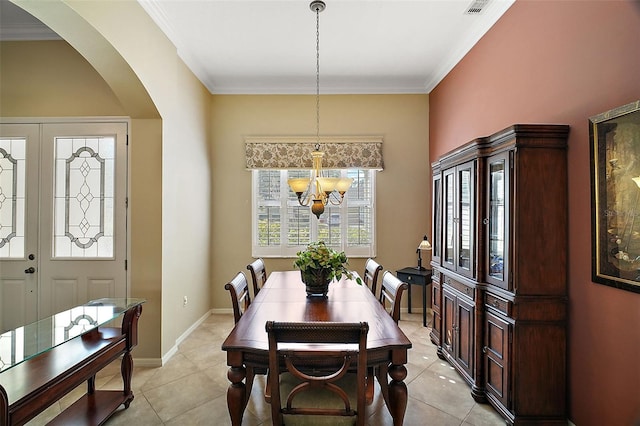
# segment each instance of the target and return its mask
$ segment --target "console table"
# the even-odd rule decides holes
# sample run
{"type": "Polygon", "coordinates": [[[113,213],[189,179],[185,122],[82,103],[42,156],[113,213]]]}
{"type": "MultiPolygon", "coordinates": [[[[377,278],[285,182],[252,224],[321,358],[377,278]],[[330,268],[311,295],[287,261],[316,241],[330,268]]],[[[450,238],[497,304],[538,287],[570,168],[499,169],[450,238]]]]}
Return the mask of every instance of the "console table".
{"type": "Polygon", "coordinates": [[[418,269],[415,267],[406,267],[396,271],[397,277],[402,281],[408,283],[408,312],[411,313],[411,289],[412,285],[418,285],[422,287],[422,298],[423,320],[423,326],[427,327],[427,322],[426,318],[427,314],[427,308],[426,299],[427,287],[431,282],[431,277],[432,271],[429,269],[418,269]]]}
{"type": "Polygon", "coordinates": [[[133,365],[131,350],[138,342],[137,325],[145,299],[126,298],[122,299],[99,299],[5,333],[0,336],[0,426],[23,425],[87,380],[87,393],[55,418],[50,424],[56,425],[83,424],[100,425],[123,403],[127,409],[134,397],[131,388],[133,365]],[[95,390],[95,374],[121,356],[122,360],[121,369],[123,381],[123,390],[95,390]],[[120,316],[122,320],[120,328],[115,322],[120,316]]]}

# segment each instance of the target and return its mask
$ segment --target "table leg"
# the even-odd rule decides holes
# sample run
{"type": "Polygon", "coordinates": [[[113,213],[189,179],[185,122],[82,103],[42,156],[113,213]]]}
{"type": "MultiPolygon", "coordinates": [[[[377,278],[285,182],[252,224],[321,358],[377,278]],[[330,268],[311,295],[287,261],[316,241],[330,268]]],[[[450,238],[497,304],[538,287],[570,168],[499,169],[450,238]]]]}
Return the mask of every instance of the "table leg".
{"type": "Polygon", "coordinates": [[[408,283],[408,313],[411,313],[411,304],[412,306],[411,299],[412,299],[411,294],[411,290],[412,284],[410,283],[408,283]]]}
{"type": "Polygon", "coordinates": [[[407,371],[405,365],[391,365],[388,370],[388,374],[392,378],[388,388],[389,398],[389,410],[392,417],[394,426],[399,426],[403,424],[407,404],[408,396],[407,387],[403,380],[407,377],[407,371]]]}
{"type": "Polygon", "coordinates": [[[245,383],[243,381],[246,376],[246,369],[242,366],[240,367],[230,367],[228,373],[228,378],[231,383],[227,392],[227,400],[228,408],[231,420],[233,426],[240,426],[242,423],[243,412],[245,407],[245,403],[247,395],[245,383]]]}

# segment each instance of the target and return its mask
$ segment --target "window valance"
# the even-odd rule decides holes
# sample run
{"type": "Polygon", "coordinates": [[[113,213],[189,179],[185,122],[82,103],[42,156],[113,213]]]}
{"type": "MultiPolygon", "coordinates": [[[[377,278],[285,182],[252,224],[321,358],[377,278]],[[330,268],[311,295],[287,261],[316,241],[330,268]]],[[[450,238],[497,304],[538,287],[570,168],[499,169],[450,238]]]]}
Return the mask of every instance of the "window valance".
{"type": "MultiPolygon", "coordinates": [[[[315,149],[317,138],[313,137],[247,137],[245,141],[246,163],[247,169],[285,169],[312,168],[311,152],[315,149]]],[[[378,136],[371,137],[320,137],[320,150],[325,153],[323,160],[323,168],[330,169],[361,168],[383,170],[382,137],[378,136]]]]}

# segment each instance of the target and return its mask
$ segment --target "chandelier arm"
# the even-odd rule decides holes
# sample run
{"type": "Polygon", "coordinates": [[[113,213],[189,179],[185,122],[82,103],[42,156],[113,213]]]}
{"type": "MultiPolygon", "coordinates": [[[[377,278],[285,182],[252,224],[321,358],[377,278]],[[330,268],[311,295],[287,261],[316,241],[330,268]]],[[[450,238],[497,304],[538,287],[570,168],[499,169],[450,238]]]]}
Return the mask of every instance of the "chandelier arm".
{"type": "Polygon", "coordinates": [[[311,189],[314,184],[314,181],[311,181],[308,186],[306,190],[298,196],[298,201],[301,206],[305,206],[306,207],[310,205],[312,199],[316,198],[316,196],[312,189],[311,189]]]}
{"type": "Polygon", "coordinates": [[[311,196],[303,197],[303,194],[302,193],[299,197],[298,195],[298,202],[300,206],[305,206],[305,207],[309,206],[311,198],[312,198],[311,196]],[[304,201],[302,200],[305,199],[304,201]]]}
{"type": "Polygon", "coordinates": [[[330,194],[331,195],[334,197],[328,197],[331,204],[334,205],[341,205],[344,200],[344,195],[342,195],[338,196],[338,192],[337,194],[335,191],[330,194]]]}

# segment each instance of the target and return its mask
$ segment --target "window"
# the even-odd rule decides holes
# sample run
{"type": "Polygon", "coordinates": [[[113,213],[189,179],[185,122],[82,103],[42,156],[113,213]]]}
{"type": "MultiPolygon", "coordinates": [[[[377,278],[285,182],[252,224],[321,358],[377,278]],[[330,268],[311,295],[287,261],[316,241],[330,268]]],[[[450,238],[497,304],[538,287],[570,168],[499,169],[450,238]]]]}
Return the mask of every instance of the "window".
{"type": "Polygon", "coordinates": [[[345,195],[345,199],[341,205],[325,205],[325,211],[318,220],[312,213],[309,206],[300,206],[295,193],[291,191],[287,183],[288,178],[303,177],[311,177],[311,171],[303,169],[287,170],[269,170],[261,169],[252,171],[253,203],[252,207],[253,229],[253,245],[252,256],[257,257],[292,257],[312,241],[324,241],[327,245],[352,257],[375,257],[375,170],[361,169],[324,170],[327,176],[353,178],[352,186],[345,195]]]}

